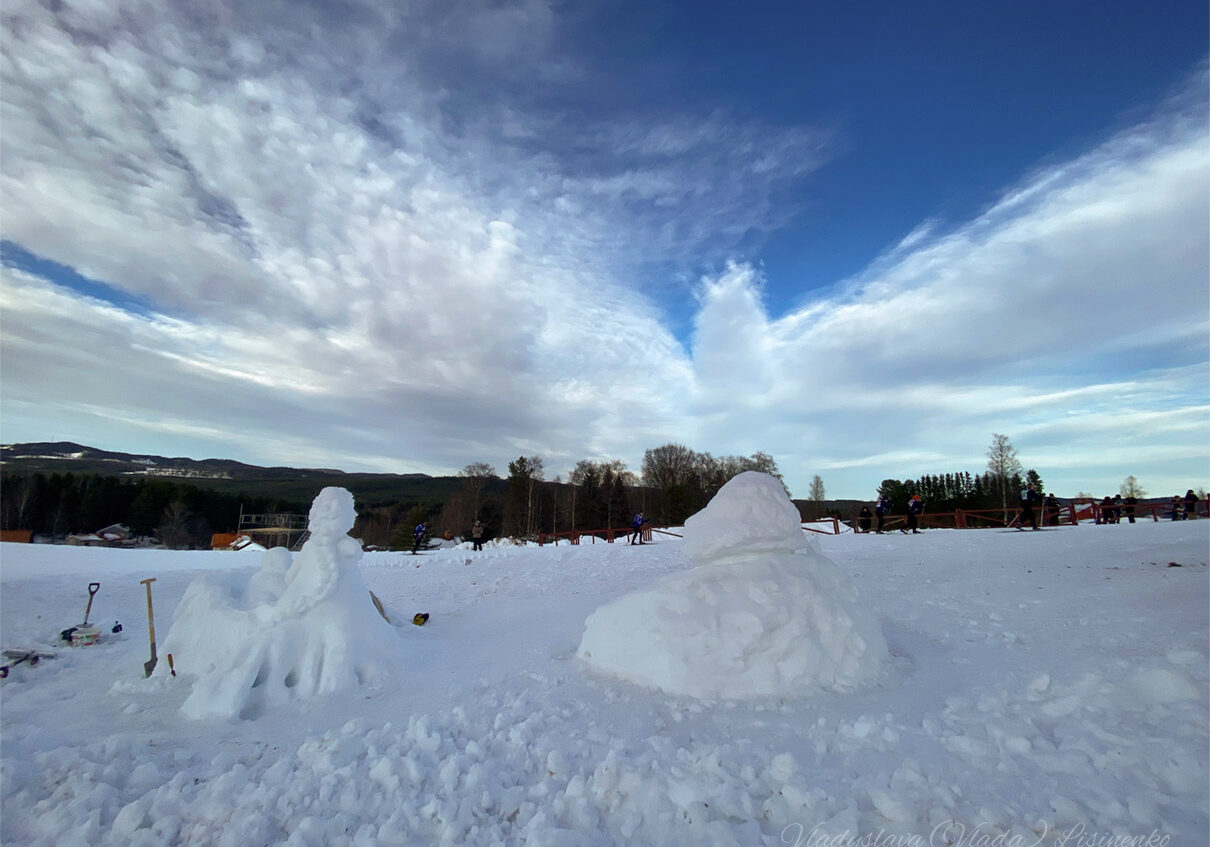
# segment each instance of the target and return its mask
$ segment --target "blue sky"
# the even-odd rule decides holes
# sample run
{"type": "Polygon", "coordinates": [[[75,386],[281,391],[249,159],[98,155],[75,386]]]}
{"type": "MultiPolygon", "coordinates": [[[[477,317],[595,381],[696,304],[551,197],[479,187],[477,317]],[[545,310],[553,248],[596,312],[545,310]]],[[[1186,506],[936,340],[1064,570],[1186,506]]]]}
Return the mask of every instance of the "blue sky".
{"type": "Polygon", "coordinates": [[[772,453],[798,497],[819,473],[832,497],[868,497],[882,479],[983,468],[992,433],[1005,433],[1058,494],[1112,493],[1129,473],[1156,495],[1210,484],[1210,143],[1207,131],[1207,9],[1204,3],[552,4],[546,1],[365,3],[14,4],[4,12],[0,94],[0,436],[4,441],[73,440],[108,449],[354,470],[451,473],[468,463],[541,455],[552,478],[584,458],[621,459],[638,471],[644,449],[675,441],[718,455],[772,453]]]}

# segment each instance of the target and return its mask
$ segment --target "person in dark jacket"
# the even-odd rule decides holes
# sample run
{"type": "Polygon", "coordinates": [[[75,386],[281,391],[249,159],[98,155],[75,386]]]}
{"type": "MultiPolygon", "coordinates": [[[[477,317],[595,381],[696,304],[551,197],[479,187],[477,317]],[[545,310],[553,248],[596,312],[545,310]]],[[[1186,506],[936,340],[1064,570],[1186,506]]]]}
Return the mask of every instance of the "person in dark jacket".
{"type": "Polygon", "coordinates": [[[1059,526],[1060,505],[1055,497],[1053,493],[1047,495],[1044,506],[1046,517],[1046,524],[1049,526],[1059,526]]]}
{"type": "Polygon", "coordinates": [[[427,528],[426,524],[422,522],[415,527],[414,532],[414,543],[412,553],[416,554],[427,532],[427,528]]]}
{"type": "Polygon", "coordinates": [[[1024,530],[1026,522],[1030,524],[1033,530],[1038,530],[1038,525],[1034,509],[1041,499],[1041,497],[1034,488],[1032,482],[1021,494],[1021,507],[1017,526],[1017,530],[1024,530]]]}
{"type": "Polygon", "coordinates": [[[919,534],[918,529],[918,521],[919,515],[923,512],[924,504],[919,494],[914,494],[909,501],[907,513],[907,523],[906,528],[899,530],[903,533],[919,534]]]}
{"type": "Polygon", "coordinates": [[[874,511],[877,517],[877,523],[875,531],[878,534],[883,534],[884,528],[885,516],[889,513],[890,507],[890,503],[888,499],[885,495],[880,494],[876,502],[874,511]]]}
{"type": "Polygon", "coordinates": [[[863,504],[858,516],[858,524],[862,533],[866,533],[870,532],[872,518],[873,516],[868,506],[863,504]]]}
{"type": "Polygon", "coordinates": [[[1196,519],[1197,515],[1197,505],[1199,501],[1198,495],[1190,488],[1184,498],[1184,519],[1196,519]]]}
{"type": "Polygon", "coordinates": [[[471,533],[473,544],[473,550],[478,551],[482,550],[483,526],[479,520],[475,520],[472,529],[471,533]]]}
{"type": "Polygon", "coordinates": [[[1123,506],[1123,512],[1129,523],[1134,524],[1136,521],[1136,513],[1137,499],[1132,493],[1122,500],[1123,506]]]}
{"type": "Polygon", "coordinates": [[[1178,494],[1172,498],[1171,505],[1171,520],[1174,521],[1182,520],[1184,517],[1183,513],[1184,509],[1184,501],[1178,494]]]}

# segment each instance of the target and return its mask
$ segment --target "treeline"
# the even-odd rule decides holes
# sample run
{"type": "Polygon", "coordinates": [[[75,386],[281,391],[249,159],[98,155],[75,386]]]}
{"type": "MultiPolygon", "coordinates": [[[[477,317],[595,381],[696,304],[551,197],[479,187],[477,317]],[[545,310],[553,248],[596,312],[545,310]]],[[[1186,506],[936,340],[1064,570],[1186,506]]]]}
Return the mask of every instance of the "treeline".
{"type": "Polygon", "coordinates": [[[245,512],[305,512],[310,505],[267,498],[252,498],[205,489],[186,483],[143,477],[133,479],[95,474],[4,474],[0,480],[0,528],[32,530],[35,534],[62,537],[71,533],[95,531],[113,524],[124,524],[136,535],[157,537],[162,543],[181,548],[209,547],[211,532],[233,532],[238,526],[241,504],[245,512]]]}
{"type": "Polygon", "coordinates": [[[943,512],[958,509],[988,509],[1000,507],[1006,502],[1013,505],[1018,502],[1020,493],[1030,483],[1040,495],[1045,493],[1043,481],[1032,468],[1023,477],[1018,472],[1005,476],[990,472],[981,475],[965,472],[925,475],[915,479],[901,480],[887,479],[879,486],[878,493],[890,499],[892,511],[899,512],[905,511],[908,502],[913,495],[919,494],[930,511],[943,512]]]}
{"type": "MultiPolygon", "coordinates": [[[[368,501],[355,490],[359,511],[352,534],[368,545],[398,548],[411,547],[413,527],[424,521],[431,535],[467,536],[476,517],[484,524],[486,537],[534,538],[538,533],[625,528],[639,510],[655,525],[678,525],[703,507],[724,483],[740,472],[756,469],[782,479],[775,461],[767,454],[717,457],[672,443],[645,451],[640,476],[619,460],[578,462],[567,479],[546,480],[542,457],[523,456],[509,463],[504,479],[488,463],[472,463],[440,490],[454,492],[430,500],[368,501]]],[[[39,535],[61,538],[71,533],[91,532],[113,524],[125,524],[135,535],[150,536],[173,548],[209,548],[211,533],[237,531],[240,513],[308,513],[310,502],[229,492],[164,478],[107,476],[96,474],[4,473],[0,479],[0,528],[30,530],[39,535]]]]}
{"type": "Polygon", "coordinates": [[[566,479],[545,480],[542,457],[520,457],[511,463],[498,500],[490,495],[501,480],[492,467],[482,463],[464,468],[465,487],[435,511],[412,510],[407,521],[390,540],[394,547],[409,545],[411,528],[428,515],[436,531],[465,536],[477,514],[485,528],[486,537],[532,538],[539,533],[625,528],[639,511],[654,525],[679,525],[706,505],[727,480],[748,469],[764,472],[782,480],[774,459],[767,454],[717,457],[695,451],[683,445],[671,443],[645,451],[640,477],[621,461],[580,460],[566,479]]]}

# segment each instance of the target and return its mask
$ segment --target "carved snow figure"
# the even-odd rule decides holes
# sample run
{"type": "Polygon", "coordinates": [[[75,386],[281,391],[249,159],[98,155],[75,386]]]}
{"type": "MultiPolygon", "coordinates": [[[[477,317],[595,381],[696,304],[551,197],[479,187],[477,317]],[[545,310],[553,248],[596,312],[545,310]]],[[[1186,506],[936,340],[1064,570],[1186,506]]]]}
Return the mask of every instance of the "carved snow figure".
{"type": "Polygon", "coordinates": [[[161,652],[173,653],[178,674],[193,678],[191,692],[181,709],[187,717],[254,717],[268,706],[382,680],[397,662],[401,643],[395,630],[376,612],[357,566],[363,552],[358,542],[346,534],[356,518],[352,495],[343,488],[328,487],[315,498],[309,516],[310,538],[295,557],[277,547],[264,552],[261,568],[241,592],[213,581],[195,581],[184,594],[161,652]]]}
{"type": "Polygon", "coordinates": [[[849,690],[877,678],[890,658],[879,620],[861,605],[854,585],[836,565],[821,555],[815,542],[804,538],[799,514],[779,482],[767,474],[746,471],[729,481],[704,509],[686,521],[684,551],[699,566],[663,577],[648,588],[628,594],[598,609],[588,617],[578,655],[593,667],[638,684],[673,694],[705,699],[735,699],[803,694],[813,689],[849,690]]]}

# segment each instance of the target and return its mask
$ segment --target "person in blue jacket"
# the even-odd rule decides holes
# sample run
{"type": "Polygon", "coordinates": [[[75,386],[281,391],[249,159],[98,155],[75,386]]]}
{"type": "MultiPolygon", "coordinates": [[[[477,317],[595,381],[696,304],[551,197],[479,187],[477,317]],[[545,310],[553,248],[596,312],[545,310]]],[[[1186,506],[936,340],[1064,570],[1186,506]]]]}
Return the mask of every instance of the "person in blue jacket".
{"type": "Polygon", "coordinates": [[[422,522],[423,523],[418,524],[414,530],[414,543],[412,553],[416,554],[427,532],[426,524],[422,522]]]}
{"type": "Polygon", "coordinates": [[[886,495],[880,494],[876,502],[874,510],[877,517],[877,522],[875,532],[878,534],[882,534],[884,530],[884,526],[885,516],[890,512],[890,503],[886,495]]]}
{"type": "Polygon", "coordinates": [[[642,528],[644,524],[648,522],[640,511],[634,517],[632,523],[632,531],[629,542],[631,544],[637,543],[643,545],[642,536],[642,528]]]}

